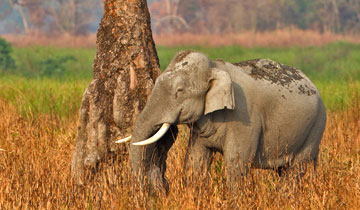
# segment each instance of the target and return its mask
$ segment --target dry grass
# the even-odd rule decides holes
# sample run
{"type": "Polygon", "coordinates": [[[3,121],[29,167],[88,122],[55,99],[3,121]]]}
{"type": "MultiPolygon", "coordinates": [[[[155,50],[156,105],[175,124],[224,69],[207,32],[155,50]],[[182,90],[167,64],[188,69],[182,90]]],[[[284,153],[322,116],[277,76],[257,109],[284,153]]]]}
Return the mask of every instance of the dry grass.
{"type": "Polygon", "coordinates": [[[96,43],[96,35],[94,34],[89,35],[85,36],[73,36],[65,34],[54,37],[55,36],[47,36],[38,34],[38,35],[27,35],[6,34],[8,35],[3,35],[1,36],[14,45],[14,46],[19,47],[38,45],[41,46],[47,46],[66,47],[70,47],[77,48],[81,47],[86,48],[94,48],[96,43]]]}
{"type": "MultiPolygon", "coordinates": [[[[245,47],[255,47],[259,46],[266,47],[272,46],[270,47],[309,46],[320,46],[331,42],[340,41],[345,41],[355,43],[360,43],[360,35],[342,35],[329,32],[320,33],[316,31],[308,30],[302,30],[294,28],[292,29],[285,29],[259,33],[261,32],[245,32],[237,34],[208,35],[200,34],[192,34],[188,33],[182,34],[164,34],[154,35],[155,44],[162,46],[198,45],[217,46],[239,45],[245,47]]],[[[95,47],[96,39],[95,34],[84,36],[79,36],[75,37],[68,35],[60,35],[56,37],[50,37],[39,35],[32,35],[26,36],[12,34],[14,35],[3,35],[3,37],[18,47],[33,45],[72,47],[95,47]]]]}
{"type": "Polygon", "coordinates": [[[298,185],[292,173],[284,178],[279,178],[274,171],[251,169],[249,176],[243,178],[240,188],[241,193],[236,196],[228,195],[225,184],[223,168],[220,155],[217,155],[211,170],[211,176],[204,182],[190,181],[189,185],[185,186],[183,179],[188,176],[182,169],[186,141],[183,132],[169,153],[167,177],[171,184],[168,196],[147,195],[138,190],[130,180],[126,160],[103,164],[103,168],[87,186],[79,187],[72,183],[70,172],[71,159],[76,131],[76,115],[71,119],[61,121],[46,115],[41,115],[21,117],[17,112],[15,107],[6,101],[0,101],[0,146],[4,151],[0,151],[0,209],[145,209],[228,209],[236,207],[242,209],[358,209],[360,201],[360,107],[359,93],[354,92],[351,107],[345,110],[329,113],[327,126],[321,147],[318,169],[316,175],[311,167],[298,185]]]}

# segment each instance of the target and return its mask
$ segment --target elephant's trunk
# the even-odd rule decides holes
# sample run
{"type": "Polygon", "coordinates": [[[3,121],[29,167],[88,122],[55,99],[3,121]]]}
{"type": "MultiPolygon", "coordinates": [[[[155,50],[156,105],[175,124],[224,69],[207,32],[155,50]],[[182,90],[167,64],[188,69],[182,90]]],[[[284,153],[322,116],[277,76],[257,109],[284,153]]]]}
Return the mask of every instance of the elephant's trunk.
{"type": "MultiPolygon", "coordinates": [[[[151,112],[146,106],[143,111],[138,117],[133,129],[130,147],[130,165],[133,172],[139,179],[142,179],[146,172],[150,170],[151,164],[158,164],[153,162],[152,158],[156,152],[158,145],[154,140],[159,140],[166,133],[170,126],[170,123],[165,123],[165,128],[162,129],[162,135],[156,135],[155,133],[156,138],[152,138],[156,130],[163,124],[163,116],[154,116],[153,112],[157,113],[161,113],[153,109],[159,109],[156,103],[152,108],[151,112]],[[149,138],[150,136],[150,140],[146,143],[152,142],[152,144],[146,145],[147,144],[141,145],[133,145],[149,138]]],[[[148,103],[152,104],[151,98],[148,103]]]]}
{"type": "Polygon", "coordinates": [[[148,154],[151,154],[154,149],[154,145],[138,146],[132,144],[145,139],[146,139],[153,134],[154,129],[152,125],[145,123],[143,125],[139,126],[135,125],[133,133],[131,140],[130,149],[130,164],[131,168],[135,174],[139,174],[142,175],[144,174],[144,170],[146,171],[149,166],[151,156],[148,154]]]}

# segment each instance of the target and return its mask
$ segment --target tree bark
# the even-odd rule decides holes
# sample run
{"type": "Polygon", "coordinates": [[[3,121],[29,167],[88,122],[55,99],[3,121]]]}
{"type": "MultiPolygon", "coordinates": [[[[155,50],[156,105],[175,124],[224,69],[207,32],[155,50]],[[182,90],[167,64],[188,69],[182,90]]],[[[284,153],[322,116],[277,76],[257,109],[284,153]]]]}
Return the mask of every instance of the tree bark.
{"type": "Polygon", "coordinates": [[[137,114],[142,110],[153,87],[156,78],[160,73],[159,63],[152,35],[149,14],[146,0],[105,0],[104,5],[104,15],[101,21],[97,34],[97,51],[93,66],[93,79],[91,83],[85,91],[80,109],[79,124],[72,164],[72,174],[76,181],[81,184],[84,180],[84,175],[88,175],[89,169],[96,169],[98,163],[103,160],[112,152],[118,152],[126,150],[124,145],[118,146],[113,143],[116,139],[130,135],[132,126],[134,124],[137,114]]]}

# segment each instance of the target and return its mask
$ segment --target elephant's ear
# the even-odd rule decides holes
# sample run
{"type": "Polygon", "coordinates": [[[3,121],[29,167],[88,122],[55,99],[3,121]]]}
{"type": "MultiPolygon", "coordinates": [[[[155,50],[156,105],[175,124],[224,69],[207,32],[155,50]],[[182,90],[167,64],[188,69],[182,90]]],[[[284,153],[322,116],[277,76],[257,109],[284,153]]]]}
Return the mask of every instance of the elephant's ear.
{"type": "Polygon", "coordinates": [[[214,111],[224,109],[234,109],[235,107],[235,103],[232,82],[230,76],[227,72],[214,68],[212,68],[212,74],[210,82],[210,87],[206,95],[205,104],[205,109],[204,113],[205,115],[214,111]]]}

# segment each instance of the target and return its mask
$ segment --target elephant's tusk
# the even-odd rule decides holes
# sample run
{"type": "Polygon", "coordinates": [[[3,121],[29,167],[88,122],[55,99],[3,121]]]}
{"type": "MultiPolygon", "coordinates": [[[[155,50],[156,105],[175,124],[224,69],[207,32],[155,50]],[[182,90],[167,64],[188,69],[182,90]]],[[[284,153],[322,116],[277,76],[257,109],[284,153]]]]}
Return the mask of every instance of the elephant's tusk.
{"type": "Polygon", "coordinates": [[[153,143],[157,141],[163,136],[164,136],[168,129],[170,128],[171,124],[167,123],[164,123],[161,127],[159,131],[151,137],[143,141],[138,142],[134,143],[132,144],[134,145],[138,145],[136,146],[143,145],[147,145],[153,143]]]}
{"type": "Polygon", "coordinates": [[[127,137],[119,140],[115,141],[115,143],[124,143],[130,141],[130,140],[132,136],[131,135],[127,137]]]}

